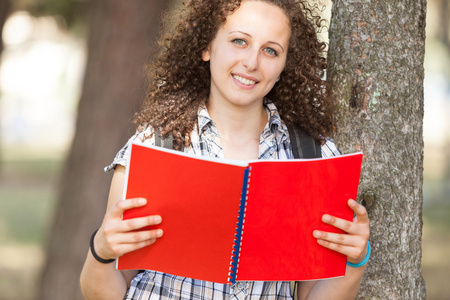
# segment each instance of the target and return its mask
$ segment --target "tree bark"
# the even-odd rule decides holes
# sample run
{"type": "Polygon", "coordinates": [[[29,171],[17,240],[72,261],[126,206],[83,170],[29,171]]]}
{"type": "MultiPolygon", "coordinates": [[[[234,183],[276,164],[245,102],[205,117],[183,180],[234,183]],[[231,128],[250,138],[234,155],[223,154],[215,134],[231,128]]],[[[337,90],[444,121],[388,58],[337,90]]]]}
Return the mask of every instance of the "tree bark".
{"type": "Polygon", "coordinates": [[[358,199],[367,207],[371,221],[371,235],[370,240],[373,252],[364,276],[358,299],[425,299],[426,289],[421,273],[421,262],[423,155],[423,94],[426,0],[399,0],[395,1],[375,0],[334,0],[330,30],[330,41],[328,78],[333,86],[333,92],[338,101],[336,142],[343,152],[363,151],[364,159],[358,199]]]}
{"type": "Polygon", "coordinates": [[[131,1],[113,0],[91,0],[88,19],[89,36],[88,43],[88,58],[82,94],[79,105],[75,137],[62,174],[57,206],[46,250],[47,258],[41,281],[41,288],[36,299],[83,299],[79,286],[79,275],[89,247],[89,238],[92,233],[101,223],[105,211],[111,175],[104,175],[103,168],[111,162],[115,155],[135,130],[129,122],[143,97],[143,86],[140,72],[145,61],[149,59],[150,43],[159,33],[159,23],[161,12],[169,7],[169,1],[151,0],[135,0],[131,1]]]}

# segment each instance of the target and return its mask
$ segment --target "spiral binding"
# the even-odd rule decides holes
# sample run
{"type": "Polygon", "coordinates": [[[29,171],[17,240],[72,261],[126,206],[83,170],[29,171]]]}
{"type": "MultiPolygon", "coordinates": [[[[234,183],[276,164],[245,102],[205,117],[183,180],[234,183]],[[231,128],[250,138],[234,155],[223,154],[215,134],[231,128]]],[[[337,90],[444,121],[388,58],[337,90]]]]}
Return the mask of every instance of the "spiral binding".
{"type": "Polygon", "coordinates": [[[244,175],[244,179],[239,210],[238,220],[236,225],[236,229],[235,238],[233,242],[233,247],[231,257],[229,270],[228,277],[228,282],[232,284],[236,282],[237,275],[239,263],[240,253],[240,249],[242,245],[243,233],[247,203],[249,184],[250,184],[251,166],[245,170],[244,175]]]}

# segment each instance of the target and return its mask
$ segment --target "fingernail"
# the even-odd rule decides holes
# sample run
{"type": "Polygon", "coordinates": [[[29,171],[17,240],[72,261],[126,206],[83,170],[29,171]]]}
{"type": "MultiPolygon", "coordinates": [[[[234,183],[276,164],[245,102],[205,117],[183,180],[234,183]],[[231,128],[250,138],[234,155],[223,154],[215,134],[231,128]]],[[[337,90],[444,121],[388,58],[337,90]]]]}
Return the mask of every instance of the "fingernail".
{"type": "Polygon", "coordinates": [[[322,221],[323,220],[325,222],[330,222],[331,221],[331,217],[328,215],[323,215],[322,221]]]}
{"type": "Polygon", "coordinates": [[[321,232],[316,230],[313,232],[313,236],[316,238],[320,238],[321,236],[321,232]]]}
{"type": "Polygon", "coordinates": [[[155,224],[158,224],[162,222],[162,220],[161,216],[154,216],[154,220],[153,220],[155,224]]]}
{"type": "Polygon", "coordinates": [[[139,197],[138,202],[140,205],[145,205],[147,201],[146,200],[145,198],[140,198],[139,197]]]}
{"type": "Polygon", "coordinates": [[[161,237],[163,235],[163,231],[160,229],[159,228],[156,232],[156,236],[159,237],[161,237]]]}

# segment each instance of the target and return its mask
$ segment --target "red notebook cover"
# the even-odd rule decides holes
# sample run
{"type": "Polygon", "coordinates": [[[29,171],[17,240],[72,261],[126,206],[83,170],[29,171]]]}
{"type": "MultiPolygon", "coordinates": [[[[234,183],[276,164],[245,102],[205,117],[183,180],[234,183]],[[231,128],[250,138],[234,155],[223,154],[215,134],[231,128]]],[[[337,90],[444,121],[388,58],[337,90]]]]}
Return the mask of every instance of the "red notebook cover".
{"type": "Polygon", "coordinates": [[[233,283],[237,280],[309,280],[343,276],[345,272],[345,256],[319,246],[311,233],[316,229],[338,232],[336,229],[321,222],[321,217],[325,212],[351,221],[354,213],[347,207],[347,199],[356,197],[362,159],[361,153],[325,159],[243,162],[196,157],[172,150],[133,144],[127,174],[125,198],[142,197],[149,199],[145,207],[125,212],[123,218],[127,219],[141,216],[157,214],[162,216],[163,223],[155,227],[164,229],[164,236],[151,246],[121,256],[118,260],[118,269],[149,269],[186,277],[222,283],[233,283]]]}
{"type": "Polygon", "coordinates": [[[362,154],[325,159],[282,161],[260,161],[250,163],[249,185],[243,232],[243,242],[240,248],[240,257],[236,280],[258,280],[271,281],[275,280],[286,281],[319,279],[343,276],[345,272],[346,256],[320,246],[311,233],[316,229],[332,232],[341,232],[334,227],[321,222],[321,216],[326,213],[348,220],[353,220],[353,211],[347,206],[348,198],[356,199],[362,154]]]}

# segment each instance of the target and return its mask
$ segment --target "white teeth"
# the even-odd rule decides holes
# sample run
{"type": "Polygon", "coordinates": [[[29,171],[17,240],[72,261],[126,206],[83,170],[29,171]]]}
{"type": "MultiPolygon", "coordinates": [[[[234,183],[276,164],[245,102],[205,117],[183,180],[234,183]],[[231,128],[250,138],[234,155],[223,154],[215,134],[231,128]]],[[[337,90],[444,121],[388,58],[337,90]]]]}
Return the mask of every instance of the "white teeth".
{"type": "Polygon", "coordinates": [[[241,83],[247,85],[252,85],[256,84],[256,82],[251,80],[249,80],[237,75],[233,75],[233,77],[241,83]]]}

